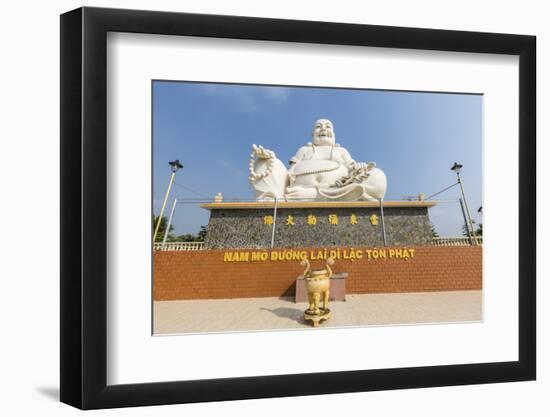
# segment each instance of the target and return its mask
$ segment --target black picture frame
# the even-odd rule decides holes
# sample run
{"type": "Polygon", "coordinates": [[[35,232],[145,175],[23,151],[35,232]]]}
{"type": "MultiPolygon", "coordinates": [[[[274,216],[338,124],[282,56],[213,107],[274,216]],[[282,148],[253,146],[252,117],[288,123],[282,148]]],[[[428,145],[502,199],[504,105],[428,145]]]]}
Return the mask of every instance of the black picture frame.
{"type": "Polygon", "coordinates": [[[533,36],[303,21],[257,18],[96,8],[84,7],[61,15],[61,353],[61,401],[82,409],[89,409],[337,393],[534,380],[536,376],[536,236],[536,40],[533,36]],[[106,50],[108,32],[121,32],[329,44],[515,55],[519,56],[519,216],[521,220],[519,231],[519,361],[385,369],[264,376],[120,385],[107,385],[107,251],[107,124],[106,95],[107,91],[106,50]]]}

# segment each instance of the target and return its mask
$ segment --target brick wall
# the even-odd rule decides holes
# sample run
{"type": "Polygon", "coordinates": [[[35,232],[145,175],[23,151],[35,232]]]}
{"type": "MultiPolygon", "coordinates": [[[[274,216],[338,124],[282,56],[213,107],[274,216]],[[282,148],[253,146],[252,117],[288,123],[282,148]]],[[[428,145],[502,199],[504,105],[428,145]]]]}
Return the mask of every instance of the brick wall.
{"type": "MultiPolygon", "coordinates": [[[[224,262],[224,250],[206,250],[204,251],[160,251],[154,253],[154,300],[233,298],[286,296],[293,296],[295,292],[294,279],[304,271],[297,261],[224,262]]],[[[452,247],[420,246],[414,248],[414,257],[407,259],[398,258],[388,259],[369,259],[365,256],[355,261],[341,259],[337,260],[333,268],[335,272],[348,272],[347,293],[381,293],[464,290],[480,290],[482,285],[482,247],[452,247]]],[[[324,267],[324,261],[312,261],[313,269],[324,267]]],[[[254,252],[244,250],[238,252],[254,252]]]]}

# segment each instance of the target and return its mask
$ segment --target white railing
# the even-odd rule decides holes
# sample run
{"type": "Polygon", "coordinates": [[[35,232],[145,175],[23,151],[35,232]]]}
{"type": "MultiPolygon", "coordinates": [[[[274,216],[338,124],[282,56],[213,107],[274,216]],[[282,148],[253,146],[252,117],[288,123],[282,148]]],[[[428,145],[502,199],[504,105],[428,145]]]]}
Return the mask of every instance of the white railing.
{"type": "MultiPolygon", "coordinates": [[[[433,237],[432,240],[432,244],[438,246],[471,246],[470,238],[466,237],[433,237]]],[[[472,238],[476,241],[474,243],[478,245],[482,245],[483,239],[479,236],[472,238]]]]}
{"type": "MultiPolygon", "coordinates": [[[[156,242],[154,245],[154,251],[191,251],[204,250],[204,242],[167,242],[163,244],[162,242],[156,242]]],[[[432,244],[436,246],[471,246],[470,239],[467,237],[436,237],[432,239],[432,244]]],[[[479,236],[474,238],[477,245],[482,245],[483,239],[479,236]]]]}
{"type": "Polygon", "coordinates": [[[204,242],[167,242],[163,244],[162,242],[155,242],[154,245],[154,251],[189,251],[204,250],[204,242]]]}

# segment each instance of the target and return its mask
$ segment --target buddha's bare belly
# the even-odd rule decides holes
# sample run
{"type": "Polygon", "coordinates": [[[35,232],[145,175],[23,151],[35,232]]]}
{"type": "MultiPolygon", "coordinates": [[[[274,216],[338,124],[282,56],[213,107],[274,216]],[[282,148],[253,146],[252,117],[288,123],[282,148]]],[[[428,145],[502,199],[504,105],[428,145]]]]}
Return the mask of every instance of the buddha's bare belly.
{"type": "Polygon", "coordinates": [[[291,186],[329,186],[339,179],[348,174],[348,169],[339,162],[331,160],[305,160],[297,163],[292,169],[292,173],[294,178],[291,182],[291,186]]]}

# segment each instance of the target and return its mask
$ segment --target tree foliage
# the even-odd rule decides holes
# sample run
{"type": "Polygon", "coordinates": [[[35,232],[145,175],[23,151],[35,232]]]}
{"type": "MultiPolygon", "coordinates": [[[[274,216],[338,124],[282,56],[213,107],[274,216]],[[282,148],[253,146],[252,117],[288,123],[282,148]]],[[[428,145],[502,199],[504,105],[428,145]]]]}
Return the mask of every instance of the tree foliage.
{"type": "MultiPolygon", "coordinates": [[[[164,238],[165,232],[166,232],[167,220],[165,216],[163,216],[160,221],[160,224],[159,229],[155,238],[155,242],[162,242],[164,238]]],[[[171,232],[174,230],[173,225],[170,225],[169,233],[167,239],[167,241],[172,241],[176,238],[175,237],[171,232]]],[[[152,232],[153,234],[159,217],[157,216],[153,216],[152,221],[152,232]]]]}
{"type": "Polygon", "coordinates": [[[178,236],[177,235],[176,241],[187,242],[202,242],[204,241],[206,236],[207,230],[206,226],[201,226],[200,230],[199,231],[196,235],[190,233],[178,236]]]}
{"type": "MultiPolygon", "coordinates": [[[[189,233],[176,236],[173,232],[175,228],[171,224],[167,238],[167,242],[203,242],[205,239],[207,231],[207,226],[201,226],[199,232],[196,234],[189,233]]],[[[154,242],[162,242],[166,231],[167,219],[164,215],[161,220],[158,232],[154,242]]],[[[154,231],[159,216],[153,216],[152,220],[152,234],[154,231]]]]}
{"type": "Polygon", "coordinates": [[[432,222],[431,226],[431,230],[432,238],[436,238],[440,236],[439,235],[432,222]]]}
{"type": "MultiPolygon", "coordinates": [[[[484,226],[480,223],[479,225],[478,223],[478,228],[474,230],[474,236],[482,236],[483,229],[482,226],[484,226]]],[[[468,237],[469,237],[468,230],[466,227],[465,223],[462,227],[462,232],[463,236],[468,237]]],[[[473,222],[474,224],[475,226],[475,222],[473,222]]]]}
{"type": "Polygon", "coordinates": [[[483,236],[483,225],[484,224],[480,223],[478,228],[475,232],[475,236],[483,236]]]}

